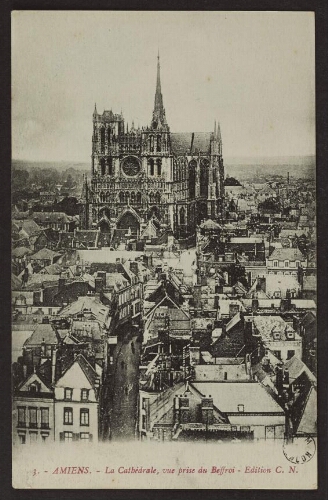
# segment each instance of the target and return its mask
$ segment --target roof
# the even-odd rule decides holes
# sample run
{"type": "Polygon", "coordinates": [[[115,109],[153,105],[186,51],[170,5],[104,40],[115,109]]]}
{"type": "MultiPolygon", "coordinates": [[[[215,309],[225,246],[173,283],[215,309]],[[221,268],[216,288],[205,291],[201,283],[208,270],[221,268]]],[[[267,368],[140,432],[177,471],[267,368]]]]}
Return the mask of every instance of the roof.
{"type": "MultiPolygon", "coordinates": [[[[192,139],[192,132],[181,132],[183,133],[176,132],[176,133],[170,133],[172,151],[177,155],[183,155],[190,152],[192,139]]],[[[210,147],[211,132],[194,132],[193,148],[192,153],[194,154],[200,152],[208,152],[210,147]]]]}
{"type": "Polygon", "coordinates": [[[36,328],[30,337],[25,341],[24,346],[40,345],[43,341],[47,344],[58,345],[58,337],[55,328],[50,324],[46,323],[42,323],[38,324],[36,328]]]}
{"type": "Polygon", "coordinates": [[[303,279],[303,290],[312,291],[316,291],[317,289],[317,277],[315,276],[304,276],[303,279]]]}
{"type": "Polygon", "coordinates": [[[273,332],[280,332],[282,340],[286,340],[285,332],[293,332],[295,340],[299,340],[300,337],[291,326],[284,321],[280,316],[272,315],[267,316],[253,316],[253,323],[257,331],[261,336],[263,340],[273,340],[273,332]]]}
{"type": "Polygon", "coordinates": [[[65,213],[63,212],[34,212],[33,215],[33,219],[37,222],[43,223],[47,222],[51,222],[55,223],[60,222],[69,222],[72,218],[65,213]]]}
{"type": "Polygon", "coordinates": [[[32,253],[31,249],[30,249],[26,247],[22,246],[23,247],[16,247],[16,248],[12,250],[12,257],[17,258],[21,258],[32,253]]]}
{"type": "Polygon", "coordinates": [[[127,251],[123,250],[115,251],[110,250],[107,248],[101,248],[103,249],[81,250],[77,250],[77,254],[79,257],[81,263],[115,263],[118,258],[121,262],[125,262],[127,260],[134,260],[143,256],[145,252],[133,251],[127,251]]]}
{"type": "Polygon", "coordinates": [[[21,279],[16,276],[17,275],[11,274],[11,289],[14,290],[20,290],[22,285],[22,283],[21,279]]]}
{"type": "MultiPolygon", "coordinates": [[[[78,364],[91,385],[95,387],[96,380],[99,378],[97,374],[97,373],[92,366],[82,354],[78,354],[74,360],[68,368],[66,369],[61,378],[65,376],[70,369],[71,369],[73,365],[78,364]]],[[[58,380],[57,384],[60,381],[58,380]]]]}
{"type": "Polygon", "coordinates": [[[61,317],[65,317],[74,316],[78,314],[83,312],[90,311],[97,320],[105,323],[109,315],[109,308],[106,306],[96,297],[82,296],[72,303],[62,309],[58,315],[61,317]]]}
{"type": "Polygon", "coordinates": [[[30,236],[37,233],[41,231],[41,228],[34,220],[30,219],[26,219],[28,220],[24,220],[20,225],[22,229],[21,230],[25,232],[28,236],[30,236]]]}
{"type": "Polygon", "coordinates": [[[244,405],[244,413],[283,413],[282,409],[279,405],[268,393],[263,386],[256,382],[228,382],[193,382],[189,384],[204,396],[212,396],[214,405],[217,409],[225,413],[238,413],[238,405],[244,405]]]}
{"type": "Polygon", "coordinates": [[[220,225],[211,219],[207,219],[207,220],[203,222],[200,226],[203,229],[214,229],[212,230],[218,229],[222,229],[220,225]]]}
{"type": "Polygon", "coordinates": [[[308,377],[310,381],[316,383],[316,378],[309,369],[304,362],[294,355],[294,356],[285,362],[284,367],[288,369],[289,373],[290,381],[292,381],[298,377],[304,372],[305,372],[308,377]]]}
{"type": "Polygon", "coordinates": [[[58,257],[62,255],[61,254],[50,249],[47,248],[43,248],[31,256],[31,260],[47,260],[51,259],[51,261],[54,257],[58,257]]]}
{"type": "Polygon", "coordinates": [[[293,261],[299,260],[300,261],[304,261],[306,258],[298,248],[276,248],[271,254],[268,259],[271,260],[278,260],[282,261],[286,260],[293,261]]]}
{"type": "Polygon", "coordinates": [[[232,237],[228,243],[235,244],[256,244],[254,243],[260,244],[264,243],[263,239],[259,237],[232,237]]]}

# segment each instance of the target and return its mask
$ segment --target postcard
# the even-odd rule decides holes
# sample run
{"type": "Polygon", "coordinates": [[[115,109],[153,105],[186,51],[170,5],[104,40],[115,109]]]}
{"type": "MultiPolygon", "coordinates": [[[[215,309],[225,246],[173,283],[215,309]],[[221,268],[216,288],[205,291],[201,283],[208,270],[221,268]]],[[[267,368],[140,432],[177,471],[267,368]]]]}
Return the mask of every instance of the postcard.
{"type": "Polygon", "coordinates": [[[13,487],[19,489],[174,489],[287,489],[312,490],[317,488],[317,325],[315,71],[315,25],[313,12],[12,11],[12,411],[13,487]]]}

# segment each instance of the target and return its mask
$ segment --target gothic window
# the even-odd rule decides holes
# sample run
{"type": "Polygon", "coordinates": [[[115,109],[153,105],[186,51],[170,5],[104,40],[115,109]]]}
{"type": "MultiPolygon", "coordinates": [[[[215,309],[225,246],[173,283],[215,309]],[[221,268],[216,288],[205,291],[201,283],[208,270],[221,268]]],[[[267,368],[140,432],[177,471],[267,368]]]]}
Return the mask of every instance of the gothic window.
{"type": "Polygon", "coordinates": [[[154,203],[154,194],[151,192],[149,195],[149,200],[151,204],[154,203]]]}
{"type": "Polygon", "coordinates": [[[202,159],[201,163],[200,174],[200,195],[207,198],[208,194],[208,165],[209,163],[207,159],[202,159]]]}
{"type": "Polygon", "coordinates": [[[109,175],[113,175],[113,159],[110,157],[108,160],[108,171],[109,175]]]}
{"type": "Polygon", "coordinates": [[[125,197],[123,192],[120,192],[119,195],[120,203],[124,203],[125,201],[125,197]]]}
{"type": "Polygon", "coordinates": [[[149,148],[150,152],[154,152],[154,136],[151,135],[149,138],[149,148]]]}
{"type": "Polygon", "coordinates": [[[149,169],[149,174],[150,176],[154,176],[154,161],[151,157],[148,161],[149,169]]]}
{"type": "Polygon", "coordinates": [[[159,134],[157,137],[157,151],[160,152],[161,152],[161,137],[159,134]]]}
{"type": "Polygon", "coordinates": [[[133,192],[131,192],[131,203],[134,204],[135,202],[135,193],[133,192]]]}
{"type": "Polygon", "coordinates": [[[130,193],[129,192],[125,192],[125,203],[127,203],[128,205],[130,197],[130,193]]]}
{"type": "Polygon", "coordinates": [[[196,171],[197,163],[195,160],[191,160],[189,164],[189,195],[190,199],[195,199],[195,191],[196,171]]]}
{"type": "Polygon", "coordinates": [[[110,194],[108,191],[106,194],[106,202],[108,203],[110,200],[110,194]]]}
{"type": "Polygon", "coordinates": [[[185,210],[183,206],[180,210],[180,225],[184,225],[186,223],[185,218],[185,210]]]}
{"type": "Polygon", "coordinates": [[[139,204],[141,203],[141,193],[139,192],[137,192],[136,197],[136,203],[139,204]]]}
{"type": "Polygon", "coordinates": [[[161,159],[157,159],[156,164],[157,162],[157,175],[160,176],[161,176],[162,167],[162,163],[161,159]]]}
{"type": "Polygon", "coordinates": [[[102,158],[101,157],[100,164],[101,175],[105,175],[106,171],[106,167],[105,160],[106,159],[102,158]]]}
{"type": "Polygon", "coordinates": [[[155,203],[158,204],[160,204],[161,200],[161,197],[159,192],[156,192],[155,196],[154,200],[155,198],[155,203]]]}
{"type": "Polygon", "coordinates": [[[103,149],[105,145],[105,128],[101,128],[100,133],[101,148],[103,149]]]}

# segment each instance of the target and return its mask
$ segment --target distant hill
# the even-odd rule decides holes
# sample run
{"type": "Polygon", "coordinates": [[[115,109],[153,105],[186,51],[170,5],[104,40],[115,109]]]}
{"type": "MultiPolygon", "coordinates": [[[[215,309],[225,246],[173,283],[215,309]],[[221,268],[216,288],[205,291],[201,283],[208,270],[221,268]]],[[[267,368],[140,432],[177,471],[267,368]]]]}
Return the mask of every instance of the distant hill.
{"type": "MultiPolygon", "coordinates": [[[[237,179],[244,179],[248,177],[271,175],[273,174],[286,176],[288,171],[291,177],[315,177],[316,160],[315,156],[290,156],[288,157],[279,156],[275,157],[224,157],[225,172],[226,176],[234,177],[237,179]]],[[[71,168],[90,174],[90,163],[86,162],[67,162],[63,161],[59,162],[53,161],[38,162],[19,160],[12,160],[12,169],[24,169],[29,170],[33,168],[54,168],[61,172],[71,168]]]]}

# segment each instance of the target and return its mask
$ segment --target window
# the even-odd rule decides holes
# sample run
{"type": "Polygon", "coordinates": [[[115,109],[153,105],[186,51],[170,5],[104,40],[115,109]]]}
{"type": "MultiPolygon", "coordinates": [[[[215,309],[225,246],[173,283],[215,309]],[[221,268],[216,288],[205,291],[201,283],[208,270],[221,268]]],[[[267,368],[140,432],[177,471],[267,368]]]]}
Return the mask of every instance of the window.
{"type": "Polygon", "coordinates": [[[242,432],[250,432],[250,426],[241,426],[240,429],[242,432]]]}
{"type": "Polygon", "coordinates": [[[89,426],[89,409],[85,409],[83,407],[80,411],[80,425],[83,426],[89,426]]]}
{"type": "Polygon", "coordinates": [[[71,408],[64,408],[64,424],[68,425],[72,425],[73,423],[73,409],[71,408]]]}
{"type": "Polygon", "coordinates": [[[84,443],[85,442],[89,441],[89,436],[90,436],[88,432],[82,432],[84,433],[80,433],[80,441],[81,439],[84,443]]]}
{"type": "Polygon", "coordinates": [[[41,434],[42,443],[46,443],[48,440],[49,434],[41,434]]]}
{"type": "Polygon", "coordinates": [[[228,377],[227,374],[228,376],[227,372],[224,372],[224,380],[227,380],[228,378],[228,377]]]}
{"type": "Polygon", "coordinates": [[[145,430],[146,430],[146,415],[142,415],[142,429],[145,430]]]}
{"type": "Polygon", "coordinates": [[[273,260],[273,265],[274,267],[278,267],[278,262],[276,259],[274,262],[273,260]]]}
{"type": "Polygon", "coordinates": [[[29,409],[29,427],[32,428],[37,428],[37,408],[31,407],[29,409]]]}
{"type": "Polygon", "coordinates": [[[48,429],[49,427],[49,408],[42,408],[40,409],[41,413],[41,428],[48,429]]]}
{"type": "Polygon", "coordinates": [[[284,263],[284,267],[287,268],[289,267],[289,262],[287,259],[284,263]]]}
{"type": "Polygon", "coordinates": [[[238,412],[244,412],[244,404],[238,404],[238,407],[237,405],[238,412]]]}
{"type": "Polygon", "coordinates": [[[300,267],[300,261],[296,261],[296,266],[297,268],[300,267]]]}
{"type": "Polygon", "coordinates": [[[81,389],[81,401],[88,401],[89,397],[89,390],[87,389],[81,389]]]}
{"type": "Polygon", "coordinates": [[[19,440],[20,444],[26,444],[26,434],[19,434],[19,440]]]}
{"type": "Polygon", "coordinates": [[[64,434],[64,442],[72,442],[73,440],[73,434],[74,433],[70,432],[65,431],[63,434],[64,434]]]}
{"type": "Polygon", "coordinates": [[[72,400],[73,390],[72,388],[65,388],[64,391],[64,399],[67,400],[71,401],[72,400]]]}
{"type": "Polygon", "coordinates": [[[24,407],[18,407],[18,426],[21,427],[26,427],[26,408],[24,407]]]}

